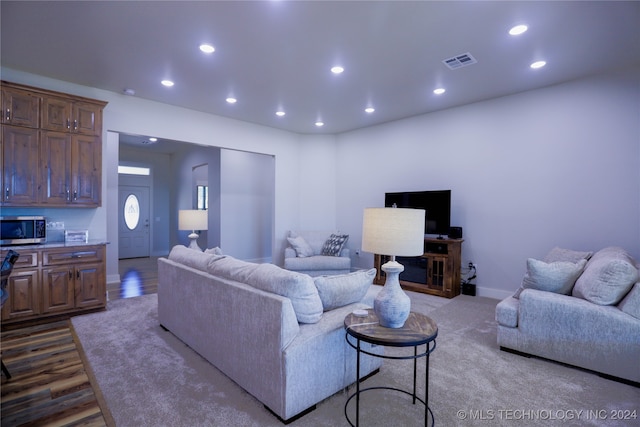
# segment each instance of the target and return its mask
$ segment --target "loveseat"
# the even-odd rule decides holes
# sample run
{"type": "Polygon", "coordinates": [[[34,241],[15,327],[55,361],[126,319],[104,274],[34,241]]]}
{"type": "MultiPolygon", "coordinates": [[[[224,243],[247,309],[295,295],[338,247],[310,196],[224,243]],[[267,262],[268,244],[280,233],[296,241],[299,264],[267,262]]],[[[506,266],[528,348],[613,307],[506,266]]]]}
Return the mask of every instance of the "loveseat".
{"type": "Polygon", "coordinates": [[[594,371],[634,383],[640,382],[640,301],[639,264],[621,248],[609,247],[594,253],[555,248],[542,260],[528,259],[526,272],[521,286],[515,294],[504,299],[496,306],[496,320],[498,324],[497,343],[503,349],[538,356],[594,371]]]}
{"type": "Polygon", "coordinates": [[[350,251],[346,246],[349,236],[340,232],[320,231],[288,231],[287,236],[288,245],[285,249],[284,260],[284,269],[301,272],[313,276],[344,274],[350,272],[351,264],[350,251]]]}
{"type": "MultiPolygon", "coordinates": [[[[175,246],[167,258],[158,259],[158,312],[160,324],[189,346],[258,400],[283,421],[289,422],[313,408],[317,403],[356,382],[356,354],[345,341],[344,318],[356,308],[372,307],[375,296],[381,287],[372,284],[375,269],[342,275],[312,278],[307,275],[285,270],[272,264],[254,264],[223,255],[195,251],[183,246],[175,246]]],[[[361,375],[372,373],[380,367],[380,359],[368,356],[361,360],[361,375]]],[[[381,353],[383,347],[367,347],[370,352],[381,353]]]]}

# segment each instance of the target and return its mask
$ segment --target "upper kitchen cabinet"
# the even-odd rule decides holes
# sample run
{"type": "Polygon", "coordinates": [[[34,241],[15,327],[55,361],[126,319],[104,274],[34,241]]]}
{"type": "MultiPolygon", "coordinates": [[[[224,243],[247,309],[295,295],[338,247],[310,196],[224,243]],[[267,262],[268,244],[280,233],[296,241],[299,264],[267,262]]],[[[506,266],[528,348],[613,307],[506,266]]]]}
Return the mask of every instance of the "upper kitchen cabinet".
{"type": "Polygon", "coordinates": [[[102,169],[102,112],[106,102],[2,81],[2,129],[0,143],[0,159],[2,187],[2,206],[59,207],[97,207],[101,205],[102,169]]]}

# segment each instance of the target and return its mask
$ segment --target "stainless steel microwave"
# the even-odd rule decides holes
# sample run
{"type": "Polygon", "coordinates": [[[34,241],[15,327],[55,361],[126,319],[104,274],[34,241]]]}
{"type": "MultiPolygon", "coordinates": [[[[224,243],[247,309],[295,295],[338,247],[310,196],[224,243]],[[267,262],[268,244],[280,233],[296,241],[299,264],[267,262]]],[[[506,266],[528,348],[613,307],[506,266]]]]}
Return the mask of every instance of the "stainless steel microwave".
{"type": "Polygon", "coordinates": [[[42,216],[2,216],[0,219],[0,245],[16,245],[46,243],[46,219],[42,216]]]}

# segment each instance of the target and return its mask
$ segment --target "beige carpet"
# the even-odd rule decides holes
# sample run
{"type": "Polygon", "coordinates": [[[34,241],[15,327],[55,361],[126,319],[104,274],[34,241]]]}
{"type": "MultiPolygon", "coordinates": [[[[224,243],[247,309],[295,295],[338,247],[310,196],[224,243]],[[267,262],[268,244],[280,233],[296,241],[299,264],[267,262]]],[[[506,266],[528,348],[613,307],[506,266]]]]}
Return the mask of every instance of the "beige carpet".
{"type": "MultiPolygon", "coordinates": [[[[593,373],[534,358],[528,358],[500,351],[496,344],[495,300],[480,297],[460,296],[451,300],[410,292],[413,310],[427,314],[438,322],[439,332],[436,349],[430,359],[429,403],[438,426],[621,426],[640,425],[640,389],[600,377],[593,373]],[[615,420],[616,415],[633,415],[637,418],[630,420],[615,420]]],[[[117,426],[282,426],[280,422],[257,401],[171,334],[160,328],[157,318],[157,294],[109,302],[107,311],[73,318],[72,323],[101,392],[117,426]]],[[[410,398],[402,394],[383,391],[372,391],[361,398],[361,426],[422,426],[424,406],[410,404],[410,398]]],[[[344,404],[352,390],[352,386],[347,393],[341,392],[320,403],[316,410],[294,422],[290,426],[348,426],[344,414],[344,404]]],[[[386,360],[378,375],[366,381],[366,386],[387,385],[408,389],[411,384],[411,362],[386,360]]],[[[420,362],[418,376],[424,375],[424,364],[420,362]]],[[[421,396],[424,390],[419,380],[421,396]]]]}

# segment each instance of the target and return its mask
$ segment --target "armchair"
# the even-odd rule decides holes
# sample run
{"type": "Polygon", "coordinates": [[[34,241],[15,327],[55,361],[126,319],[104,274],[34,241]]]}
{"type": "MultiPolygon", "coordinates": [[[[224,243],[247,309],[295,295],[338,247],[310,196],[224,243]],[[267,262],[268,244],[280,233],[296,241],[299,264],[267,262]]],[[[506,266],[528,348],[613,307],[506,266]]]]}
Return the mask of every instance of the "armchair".
{"type": "Polygon", "coordinates": [[[337,232],[325,231],[289,231],[287,235],[288,246],[285,248],[284,269],[295,271],[313,276],[345,274],[350,272],[351,268],[350,250],[344,247],[348,239],[348,235],[341,234],[337,232]],[[335,238],[328,242],[331,237],[335,238]]]}

